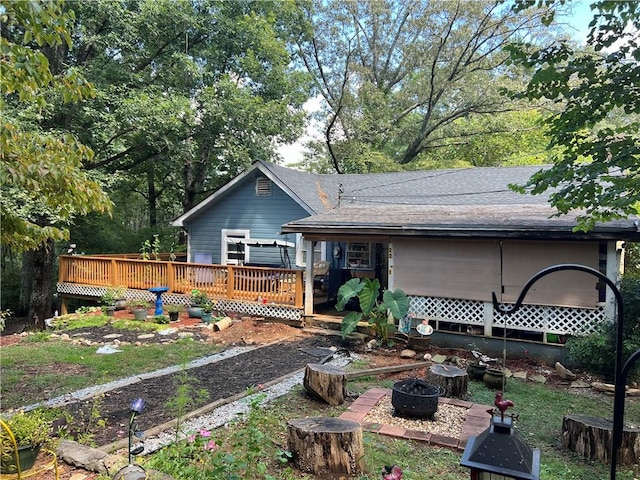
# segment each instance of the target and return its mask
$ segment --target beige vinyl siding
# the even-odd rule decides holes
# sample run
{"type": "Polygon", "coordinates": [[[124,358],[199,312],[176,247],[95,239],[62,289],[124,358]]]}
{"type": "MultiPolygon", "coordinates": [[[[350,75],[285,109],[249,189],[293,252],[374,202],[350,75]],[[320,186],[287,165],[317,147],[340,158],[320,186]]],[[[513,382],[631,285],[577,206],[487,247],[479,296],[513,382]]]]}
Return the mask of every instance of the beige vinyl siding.
{"type": "Polygon", "coordinates": [[[500,293],[500,246],[498,240],[407,239],[393,238],[394,258],[394,287],[403,289],[406,294],[486,301],[490,301],[492,292],[500,293]]]}
{"type": "MultiPolygon", "coordinates": [[[[522,289],[531,277],[543,269],[558,264],[579,264],[598,269],[598,243],[562,242],[544,241],[503,241],[503,277],[504,291],[502,297],[502,302],[515,302],[522,289]]],[[[598,300],[596,286],[598,279],[592,275],[583,272],[571,271],[562,271],[550,274],[537,281],[527,293],[524,302],[530,304],[582,307],[595,307],[598,300]]]]}

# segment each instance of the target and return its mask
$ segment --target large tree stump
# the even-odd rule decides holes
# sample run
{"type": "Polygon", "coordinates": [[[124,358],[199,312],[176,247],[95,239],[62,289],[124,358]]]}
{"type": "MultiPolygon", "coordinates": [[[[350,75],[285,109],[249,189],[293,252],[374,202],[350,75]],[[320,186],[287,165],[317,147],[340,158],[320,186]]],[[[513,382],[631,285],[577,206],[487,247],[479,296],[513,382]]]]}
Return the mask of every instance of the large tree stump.
{"type": "MultiPolygon", "coordinates": [[[[602,418],[582,415],[568,415],[563,417],[562,434],[562,447],[577,453],[588,459],[596,459],[606,463],[611,463],[612,422],[602,418]]],[[[617,454],[618,463],[624,465],[635,465],[640,455],[640,428],[625,425],[623,431],[622,442],[617,454]]]]}
{"type": "Polygon", "coordinates": [[[435,364],[430,367],[427,373],[427,380],[432,383],[440,386],[444,388],[446,397],[467,398],[468,376],[467,372],[457,367],[450,365],[435,364]]]}
{"type": "Polygon", "coordinates": [[[310,418],[295,419],[288,421],[288,447],[292,455],[293,460],[301,471],[317,475],[321,478],[329,478],[355,474],[364,471],[364,449],[362,429],[359,423],[354,421],[330,417],[308,417],[310,418]]]}
{"type": "Polygon", "coordinates": [[[318,364],[307,364],[304,377],[303,383],[305,390],[315,396],[320,398],[332,406],[340,405],[345,402],[347,376],[341,368],[328,365],[318,364]]]}

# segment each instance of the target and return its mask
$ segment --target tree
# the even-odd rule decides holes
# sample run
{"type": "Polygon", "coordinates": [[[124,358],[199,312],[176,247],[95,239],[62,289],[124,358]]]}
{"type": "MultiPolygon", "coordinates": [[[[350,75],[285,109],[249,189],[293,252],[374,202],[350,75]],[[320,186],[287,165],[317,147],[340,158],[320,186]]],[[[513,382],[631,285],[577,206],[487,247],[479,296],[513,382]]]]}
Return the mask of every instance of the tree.
{"type": "MultiPolygon", "coordinates": [[[[534,100],[547,99],[563,107],[560,112],[546,119],[551,148],[560,149],[551,168],[537,172],[525,185],[514,186],[518,191],[539,194],[552,189],[550,201],[560,214],[578,210],[579,218],[578,230],[590,230],[598,222],[627,217],[640,211],[640,80],[640,3],[629,1],[599,1],[590,6],[594,14],[587,40],[588,49],[576,49],[565,41],[542,49],[533,49],[527,44],[517,44],[510,48],[513,60],[535,71],[526,89],[519,96],[534,100]]],[[[519,2],[518,8],[528,7],[531,2],[519,2]]]]}
{"type": "Polygon", "coordinates": [[[2,125],[0,132],[0,212],[2,247],[18,252],[28,252],[32,265],[38,274],[33,276],[29,298],[29,318],[39,319],[35,326],[42,329],[44,318],[51,313],[52,262],[54,241],[69,238],[68,224],[76,216],[95,211],[109,211],[111,205],[100,184],[83,169],[84,165],[92,160],[93,152],[77,140],[74,135],[51,128],[42,128],[38,121],[48,106],[47,98],[57,98],[62,104],[77,101],[91,94],[91,86],[73,68],[54,74],[42,50],[63,45],[72,46],[69,32],[73,15],[63,10],[63,2],[48,1],[14,2],[2,0],[2,35],[0,42],[2,74],[0,78],[2,125]]]}
{"type": "Polygon", "coordinates": [[[294,2],[241,2],[173,0],[136,0],[128,2],[101,0],[74,4],[78,27],[74,40],[79,55],[58,50],[56,64],[70,63],[82,69],[96,88],[96,98],[74,111],[59,111],[54,121],[65,120],[67,128],[77,132],[96,153],[94,167],[117,177],[115,188],[125,188],[144,199],[148,207],[149,224],[154,227],[193,207],[200,199],[219,188],[257,159],[276,160],[275,145],[280,142],[292,142],[302,133],[304,113],[301,106],[308,96],[308,82],[304,74],[293,70],[287,43],[291,31],[299,27],[294,2]]]}
{"type": "MultiPolygon", "coordinates": [[[[472,2],[453,1],[395,1],[377,0],[364,2],[316,2],[307,14],[314,27],[315,35],[311,40],[299,42],[301,56],[327,106],[325,132],[325,143],[337,170],[344,170],[344,152],[361,151],[362,147],[351,148],[343,144],[363,145],[404,166],[434,149],[460,140],[449,136],[451,124],[469,115],[481,118],[517,108],[500,95],[500,88],[523,83],[521,70],[506,66],[507,55],[504,49],[508,42],[527,37],[543,35],[542,20],[547,13],[545,8],[517,13],[498,1],[480,0],[472,2]]],[[[493,133],[489,127],[473,134],[493,133]]]]}

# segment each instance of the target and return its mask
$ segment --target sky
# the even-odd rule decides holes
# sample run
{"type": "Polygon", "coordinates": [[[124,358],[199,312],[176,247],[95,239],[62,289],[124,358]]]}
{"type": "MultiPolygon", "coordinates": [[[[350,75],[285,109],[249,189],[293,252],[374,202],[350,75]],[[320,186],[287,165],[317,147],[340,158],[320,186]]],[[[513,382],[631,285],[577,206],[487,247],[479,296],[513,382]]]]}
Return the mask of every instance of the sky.
{"type": "MultiPolygon", "coordinates": [[[[588,26],[593,17],[590,7],[594,0],[567,0],[567,4],[572,7],[572,15],[557,16],[556,20],[562,23],[566,23],[569,31],[573,32],[574,38],[581,43],[585,43],[588,32],[588,26]]],[[[301,161],[303,157],[303,145],[314,137],[317,138],[321,131],[320,125],[316,122],[312,122],[307,129],[306,133],[295,143],[290,145],[283,145],[278,148],[278,151],[283,158],[285,164],[295,163],[301,161]]],[[[303,107],[308,112],[318,111],[320,103],[320,98],[312,98],[305,103],[303,107]]]]}

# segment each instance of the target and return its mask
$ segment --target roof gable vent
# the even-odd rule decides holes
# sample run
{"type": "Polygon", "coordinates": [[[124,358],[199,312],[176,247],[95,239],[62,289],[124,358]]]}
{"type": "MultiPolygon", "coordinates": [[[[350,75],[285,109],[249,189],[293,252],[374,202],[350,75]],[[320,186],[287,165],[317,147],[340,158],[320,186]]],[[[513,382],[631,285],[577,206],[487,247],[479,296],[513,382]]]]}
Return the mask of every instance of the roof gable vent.
{"type": "Polygon", "coordinates": [[[263,177],[261,177],[256,180],[256,196],[271,196],[271,186],[272,184],[270,179],[263,177]]]}

